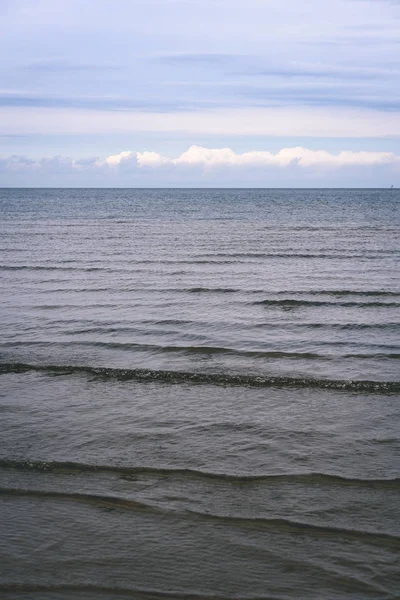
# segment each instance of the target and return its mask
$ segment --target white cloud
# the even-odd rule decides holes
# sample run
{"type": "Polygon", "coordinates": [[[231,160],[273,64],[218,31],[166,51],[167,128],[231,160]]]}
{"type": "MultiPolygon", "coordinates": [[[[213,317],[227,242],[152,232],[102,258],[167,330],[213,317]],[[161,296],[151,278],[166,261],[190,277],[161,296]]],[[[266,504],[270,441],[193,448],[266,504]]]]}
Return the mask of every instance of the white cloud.
{"type": "Polygon", "coordinates": [[[400,156],[391,152],[343,151],[335,154],[322,150],[312,150],[302,147],[284,148],[275,153],[267,151],[253,151],[238,153],[229,148],[210,148],[194,145],[180,155],[173,157],[168,157],[156,152],[147,151],[141,152],[125,151],[103,158],[74,158],[55,156],[36,159],[17,155],[0,158],[0,186],[28,186],[119,187],[320,187],[386,187],[391,184],[400,187],[400,156]]]}
{"type": "MultiPolygon", "coordinates": [[[[391,152],[361,152],[343,151],[335,155],[323,150],[315,151],[300,147],[284,148],[275,154],[267,151],[255,151],[238,154],[229,148],[212,149],[198,146],[192,146],[178,157],[170,159],[154,152],[145,152],[136,154],[138,165],[142,167],[155,168],[168,165],[175,167],[185,166],[209,168],[226,167],[276,167],[283,168],[294,164],[306,168],[322,168],[365,167],[384,165],[395,165],[400,167],[400,157],[391,152]]],[[[107,162],[114,157],[108,157],[107,162]]]]}
{"type": "Polygon", "coordinates": [[[162,156],[160,153],[146,151],[142,153],[138,152],[136,156],[139,167],[158,167],[172,163],[170,160],[162,156]]]}
{"type": "Polygon", "coordinates": [[[115,173],[134,171],[172,171],[178,175],[189,170],[205,173],[238,170],[244,173],[256,170],[261,172],[266,169],[278,171],[296,168],[301,171],[339,170],[345,168],[359,168],[364,169],[384,166],[394,168],[400,175],[400,156],[391,152],[351,151],[342,151],[336,154],[321,150],[311,150],[300,146],[284,148],[275,153],[267,151],[253,151],[238,153],[229,148],[210,148],[194,145],[178,156],[170,158],[156,152],[148,151],[139,152],[125,151],[109,156],[104,159],[96,158],[79,159],[62,156],[45,157],[35,160],[28,157],[15,155],[3,158],[1,162],[5,171],[33,171],[46,173],[49,169],[68,171],[115,173]]]}
{"type": "Polygon", "coordinates": [[[116,155],[110,155],[104,162],[100,162],[99,161],[98,166],[103,166],[104,163],[108,165],[109,166],[114,167],[118,166],[121,162],[122,161],[130,158],[133,156],[133,152],[129,151],[123,151],[116,155]]]}

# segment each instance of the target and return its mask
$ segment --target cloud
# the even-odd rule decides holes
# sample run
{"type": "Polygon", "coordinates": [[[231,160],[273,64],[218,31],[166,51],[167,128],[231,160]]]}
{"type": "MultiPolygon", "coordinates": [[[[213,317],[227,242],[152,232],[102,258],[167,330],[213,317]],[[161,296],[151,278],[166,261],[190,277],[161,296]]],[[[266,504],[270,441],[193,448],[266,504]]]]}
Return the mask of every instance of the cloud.
{"type": "Polygon", "coordinates": [[[107,64],[89,64],[78,62],[72,62],[62,59],[48,59],[44,60],[41,60],[30,63],[22,67],[24,70],[28,70],[46,73],[47,72],[51,73],[75,71],[107,71],[120,69],[116,66],[107,64]]]}
{"type": "Polygon", "coordinates": [[[67,134],[110,134],[142,132],[164,132],[224,136],[228,135],[243,136],[296,136],[344,138],[400,137],[400,111],[385,112],[367,109],[298,106],[288,107],[275,106],[271,107],[247,109],[222,109],[168,112],[147,112],[140,110],[111,111],[33,107],[6,107],[0,108],[0,130],[3,135],[32,134],[67,134]]]}
{"type": "MultiPolygon", "coordinates": [[[[400,157],[391,152],[361,152],[343,151],[335,155],[323,150],[315,151],[300,147],[282,149],[276,154],[266,151],[254,151],[238,154],[229,148],[212,149],[194,145],[176,158],[170,159],[154,152],[138,152],[136,156],[139,167],[155,168],[168,165],[173,167],[186,166],[193,166],[207,168],[230,167],[276,167],[283,168],[295,164],[303,168],[330,168],[357,167],[367,167],[385,165],[391,165],[400,167],[400,157]]],[[[109,157],[106,161],[117,159],[115,157],[109,157]]],[[[121,153],[126,155],[131,153],[121,153]]]]}
{"type": "Polygon", "coordinates": [[[275,153],[267,151],[253,151],[238,153],[230,148],[210,148],[194,145],[176,157],[168,157],[158,152],[146,151],[141,152],[125,151],[105,157],[77,158],[57,156],[34,159],[24,156],[14,155],[0,159],[0,186],[107,187],[287,187],[385,187],[393,183],[396,187],[400,185],[400,156],[391,152],[343,151],[335,154],[322,150],[311,150],[300,146],[284,148],[275,153]]]}
{"type": "Polygon", "coordinates": [[[171,164],[175,164],[173,160],[172,161],[164,157],[158,153],[146,151],[142,153],[138,152],[136,155],[138,164],[141,167],[158,167],[167,165],[171,164]]]}
{"type": "Polygon", "coordinates": [[[157,62],[175,65],[211,65],[230,65],[237,62],[242,58],[240,55],[220,53],[202,53],[182,53],[168,54],[155,57],[153,60],[157,62]]]}
{"type": "MultiPolygon", "coordinates": [[[[184,104],[173,101],[169,102],[161,98],[149,99],[132,98],[120,96],[104,95],[99,96],[87,95],[76,96],[51,94],[43,95],[34,92],[6,91],[0,90],[0,109],[9,108],[18,108],[22,109],[33,108],[43,109],[44,108],[60,109],[93,111],[94,115],[97,111],[108,111],[112,112],[121,111],[136,111],[157,112],[167,113],[182,110],[184,104]]],[[[199,102],[192,103],[186,102],[185,105],[186,110],[198,108],[200,104],[199,102]]]]}
{"type": "Polygon", "coordinates": [[[395,145],[400,138],[400,23],[399,0],[307,0],[245,0],[120,0],[111,7],[109,0],[0,0],[0,151],[2,156],[0,185],[277,185],[388,185],[397,183],[398,161],[389,154],[344,153],[340,150],[385,150],[400,154],[395,145]],[[186,150],[191,143],[207,149],[186,150]],[[98,158],[84,160],[78,157],[90,155],[98,158]]]}
{"type": "Polygon", "coordinates": [[[37,159],[33,159],[25,156],[13,155],[8,157],[0,158],[0,172],[15,172],[22,175],[25,173],[33,173],[39,175],[46,175],[50,173],[71,173],[75,171],[83,171],[87,172],[104,168],[106,161],[101,161],[97,158],[81,158],[76,159],[69,157],[62,156],[44,157],[37,159]]]}
{"type": "Polygon", "coordinates": [[[139,152],[125,151],[101,159],[97,157],[81,159],[60,156],[46,157],[35,160],[28,157],[15,155],[2,159],[3,168],[10,171],[41,170],[45,172],[49,169],[55,169],[85,171],[115,171],[122,168],[129,168],[137,170],[157,170],[166,168],[175,170],[191,168],[207,172],[220,169],[254,169],[273,168],[282,170],[295,166],[301,169],[315,170],[322,169],[340,169],[352,167],[372,168],[370,167],[390,166],[396,168],[400,172],[400,156],[391,152],[351,151],[342,151],[336,154],[331,153],[324,150],[312,150],[302,147],[284,148],[275,153],[267,151],[253,151],[238,153],[229,148],[209,148],[193,145],[188,150],[173,158],[166,157],[159,153],[150,151],[139,152]]]}
{"type": "Polygon", "coordinates": [[[118,154],[109,156],[105,159],[104,163],[99,162],[98,165],[101,166],[105,163],[109,166],[114,167],[118,166],[123,161],[133,157],[134,153],[130,151],[123,151],[118,154]]]}

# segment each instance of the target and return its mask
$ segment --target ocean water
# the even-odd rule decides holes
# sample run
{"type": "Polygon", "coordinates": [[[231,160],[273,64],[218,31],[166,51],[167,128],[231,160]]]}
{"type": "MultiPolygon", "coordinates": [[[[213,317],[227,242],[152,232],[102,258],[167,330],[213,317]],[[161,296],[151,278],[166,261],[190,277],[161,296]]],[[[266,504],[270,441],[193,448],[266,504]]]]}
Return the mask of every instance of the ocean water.
{"type": "Polygon", "coordinates": [[[105,599],[184,600],[395,599],[400,591],[400,423],[399,408],[400,386],[400,193],[396,190],[219,190],[1,189],[0,194],[0,597],[39,600],[105,599]]]}

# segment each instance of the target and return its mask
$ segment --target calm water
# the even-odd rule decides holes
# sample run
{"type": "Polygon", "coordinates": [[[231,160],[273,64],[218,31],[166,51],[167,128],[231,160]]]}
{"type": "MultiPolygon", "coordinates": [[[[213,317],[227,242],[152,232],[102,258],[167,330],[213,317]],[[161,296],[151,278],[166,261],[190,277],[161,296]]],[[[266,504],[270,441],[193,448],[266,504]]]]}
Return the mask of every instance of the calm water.
{"type": "Polygon", "coordinates": [[[400,585],[400,442],[399,438],[400,354],[400,192],[393,190],[4,190],[0,190],[0,422],[0,593],[3,598],[53,600],[91,599],[202,600],[396,598],[400,585]]]}

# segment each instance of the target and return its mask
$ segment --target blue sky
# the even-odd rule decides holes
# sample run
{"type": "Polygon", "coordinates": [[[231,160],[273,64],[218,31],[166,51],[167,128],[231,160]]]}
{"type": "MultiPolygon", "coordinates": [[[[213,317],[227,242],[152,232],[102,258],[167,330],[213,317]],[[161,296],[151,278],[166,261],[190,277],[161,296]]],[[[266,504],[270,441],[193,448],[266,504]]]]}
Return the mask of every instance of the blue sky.
{"type": "Polygon", "coordinates": [[[307,0],[245,0],[0,0],[0,185],[125,186],[137,185],[376,186],[400,185],[400,0],[307,0]]]}

